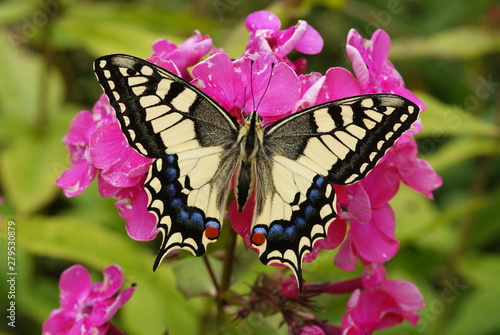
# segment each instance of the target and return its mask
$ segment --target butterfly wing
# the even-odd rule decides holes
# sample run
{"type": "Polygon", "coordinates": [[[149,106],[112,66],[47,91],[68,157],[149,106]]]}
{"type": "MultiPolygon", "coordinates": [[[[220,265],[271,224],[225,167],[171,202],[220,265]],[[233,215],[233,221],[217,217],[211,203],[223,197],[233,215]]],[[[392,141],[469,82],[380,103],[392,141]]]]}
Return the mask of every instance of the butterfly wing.
{"type": "Polygon", "coordinates": [[[325,103],[291,115],[266,128],[264,142],[270,157],[267,162],[261,159],[258,165],[258,174],[266,176],[259,180],[261,187],[257,186],[257,191],[261,201],[257,203],[252,232],[252,242],[259,251],[261,260],[264,264],[273,263],[281,263],[290,267],[295,273],[301,285],[301,263],[304,255],[311,251],[314,243],[325,237],[329,225],[336,216],[335,205],[335,195],[330,183],[345,185],[353,183],[366,176],[394,143],[413,123],[418,115],[419,109],[414,103],[400,96],[388,94],[375,94],[352,97],[325,103]],[[265,171],[272,171],[267,177],[265,171]],[[266,184],[273,185],[271,190],[266,184]]]}
{"type": "Polygon", "coordinates": [[[238,126],[237,122],[215,102],[205,94],[179,77],[149,62],[127,55],[109,55],[97,59],[94,64],[94,71],[115,112],[123,132],[128,142],[136,151],[145,156],[156,159],[152,164],[145,183],[145,188],[149,199],[148,210],[157,217],[157,226],[164,236],[161,248],[154,267],[158,266],[162,259],[170,250],[185,249],[198,256],[205,252],[207,244],[216,240],[220,231],[230,177],[237,159],[237,152],[230,150],[236,139],[238,126]]]}

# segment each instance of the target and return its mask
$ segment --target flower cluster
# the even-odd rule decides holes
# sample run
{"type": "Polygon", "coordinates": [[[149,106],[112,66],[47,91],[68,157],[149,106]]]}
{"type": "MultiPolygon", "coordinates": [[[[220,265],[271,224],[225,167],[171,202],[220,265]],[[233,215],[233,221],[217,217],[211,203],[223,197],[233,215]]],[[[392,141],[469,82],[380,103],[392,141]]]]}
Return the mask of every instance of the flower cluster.
{"type": "Polygon", "coordinates": [[[133,286],[117,293],[123,283],[123,274],[119,266],[112,265],[104,269],[104,282],[100,282],[92,284],[90,275],[87,269],[80,265],[74,265],[64,271],[60,278],[59,285],[61,292],[59,297],[61,308],[52,311],[49,318],[43,323],[42,335],[67,335],[90,334],[99,335],[108,333],[111,325],[109,321],[116,313],[130,298],[134,292],[135,287],[133,286]]]}
{"type": "MultiPolygon", "coordinates": [[[[306,73],[306,61],[303,57],[292,62],[287,55],[293,50],[306,54],[318,54],[324,45],[320,34],[303,20],[289,29],[280,30],[280,21],[274,14],[266,11],[258,11],[247,16],[246,26],[250,33],[250,40],[242,56],[233,60],[220,49],[214,47],[209,36],[203,36],[198,32],[178,46],[167,40],[156,41],[153,46],[153,54],[148,60],[183,78],[198,87],[215,100],[238,120],[246,113],[256,109],[266,123],[273,122],[299,110],[328,101],[366,93],[394,93],[410,99],[423,110],[426,106],[412,92],[406,89],[402,78],[388,58],[391,38],[383,31],[378,29],[368,41],[355,30],[351,30],[347,38],[346,52],[352,63],[354,74],[344,68],[332,67],[324,73],[306,73]]],[[[394,212],[388,202],[397,192],[401,181],[431,199],[433,190],[441,185],[441,180],[426,161],[417,158],[417,145],[412,135],[422,129],[418,120],[413,127],[402,136],[367,177],[354,185],[346,186],[334,185],[338,201],[338,216],[330,226],[327,238],[317,243],[313,252],[307,255],[305,261],[312,261],[321,249],[339,248],[334,260],[336,266],[347,271],[355,269],[358,259],[369,269],[377,269],[379,264],[386,262],[396,254],[400,243],[396,240],[394,212]]],[[[154,216],[147,212],[147,198],[143,185],[151,160],[138,154],[127,144],[107,99],[103,95],[90,111],[82,111],[76,116],[64,141],[70,151],[72,166],[56,181],[67,197],[78,195],[97,177],[100,194],[105,197],[114,197],[119,214],[126,219],[126,229],[131,238],[139,240],[152,240],[157,234],[154,216]]],[[[415,310],[422,307],[421,300],[416,294],[411,295],[416,301],[409,310],[400,303],[409,285],[385,280],[384,274],[383,278],[362,286],[354,292],[348,304],[348,311],[341,324],[346,334],[364,334],[406,319],[413,324],[416,320],[415,310]],[[368,302],[376,304],[385,311],[390,308],[390,321],[385,314],[367,326],[363,308],[368,302]]],[[[249,204],[244,212],[238,213],[233,203],[229,212],[233,229],[249,242],[252,208],[249,204]]],[[[413,285],[410,292],[416,293],[413,285]]]]}

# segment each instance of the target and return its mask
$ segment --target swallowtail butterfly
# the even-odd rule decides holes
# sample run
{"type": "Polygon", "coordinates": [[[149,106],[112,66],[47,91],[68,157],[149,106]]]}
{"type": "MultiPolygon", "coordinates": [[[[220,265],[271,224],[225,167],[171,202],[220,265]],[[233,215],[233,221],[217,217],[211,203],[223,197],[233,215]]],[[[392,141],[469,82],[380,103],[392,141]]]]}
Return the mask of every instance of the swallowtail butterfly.
{"type": "Polygon", "coordinates": [[[240,212],[255,192],[255,202],[251,236],[252,245],[258,250],[260,259],[264,264],[281,263],[292,269],[301,287],[301,265],[304,255],[311,251],[315,243],[325,237],[329,226],[336,216],[336,195],[330,183],[345,185],[353,183],[366,176],[394,143],[416,120],[420,108],[409,100],[393,94],[372,94],[356,96],[324,103],[292,114],[265,128],[256,110],[250,113],[241,124],[204,92],[177,76],[147,61],[127,55],[109,55],[97,59],[94,64],[94,71],[115,112],[128,143],[140,154],[154,159],[144,185],[149,199],[148,210],[156,216],[158,229],[163,232],[163,241],[154,265],[155,270],[168,252],[177,249],[184,249],[199,257],[204,254],[208,244],[216,241],[220,234],[230,183],[234,180],[234,193],[240,212]]]}

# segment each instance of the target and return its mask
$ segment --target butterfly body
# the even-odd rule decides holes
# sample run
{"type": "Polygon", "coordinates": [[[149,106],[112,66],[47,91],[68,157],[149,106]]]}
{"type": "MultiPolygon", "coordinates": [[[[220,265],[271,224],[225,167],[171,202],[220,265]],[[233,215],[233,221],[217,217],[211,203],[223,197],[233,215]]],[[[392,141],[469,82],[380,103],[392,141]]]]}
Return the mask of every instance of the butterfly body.
{"type": "Polygon", "coordinates": [[[241,125],[216,102],[200,90],[173,74],[149,62],[128,55],[110,55],[97,59],[94,66],[97,77],[115,111],[122,130],[128,142],[138,153],[154,159],[144,185],[149,199],[148,210],[155,215],[164,237],[154,268],[158,266],[165,255],[174,249],[185,249],[197,256],[204,254],[209,243],[216,241],[220,233],[230,185],[232,181],[238,210],[242,211],[253,195],[255,201],[250,240],[259,253],[260,260],[265,264],[279,263],[292,268],[301,286],[301,265],[304,255],[311,251],[316,242],[326,237],[329,226],[336,216],[336,197],[331,183],[346,185],[360,180],[370,172],[388,149],[417,118],[419,108],[407,99],[391,94],[364,95],[329,102],[294,113],[264,128],[260,117],[256,111],[250,112],[241,125]]]}

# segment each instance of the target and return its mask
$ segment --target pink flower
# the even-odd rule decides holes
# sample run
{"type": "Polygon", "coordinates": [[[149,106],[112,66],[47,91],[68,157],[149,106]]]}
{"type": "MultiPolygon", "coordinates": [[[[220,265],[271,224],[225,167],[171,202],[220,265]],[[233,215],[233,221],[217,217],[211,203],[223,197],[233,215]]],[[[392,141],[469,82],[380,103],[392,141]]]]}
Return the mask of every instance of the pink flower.
{"type": "Polygon", "coordinates": [[[90,142],[90,154],[94,166],[100,170],[100,174],[104,181],[113,186],[118,187],[132,187],[142,182],[149,169],[152,160],[137,153],[127,142],[123,134],[117,121],[113,120],[98,127],[92,134],[90,142]]]}
{"type": "Polygon", "coordinates": [[[117,192],[114,196],[117,200],[115,206],[118,210],[120,216],[126,220],[125,225],[127,233],[132,239],[140,241],[146,241],[153,240],[156,236],[158,232],[156,225],[156,217],[147,210],[148,200],[147,194],[142,186],[143,182],[133,187],[118,189],[117,192]]]}
{"type": "Polygon", "coordinates": [[[89,143],[91,135],[94,129],[94,122],[91,113],[87,110],[81,110],[75,117],[70,126],[69,132],[63,140],[71,156],[71,162],[73,166],[65,171],[56,181],[56,185],[62,188],[64,194],[68,197],[73,197],[83,192],[94,178],[96,173],[96,169],[90,158],[89,149],[89,143]]]}
{"type": "MultiPolygon", "coordinates": [[[[194,35],[177,46],[172,42],[166,39],[161,39],[155,42],[152,47],[153,51],[153,56],[151,57],[173,62],[180,72],[181,77],[187,80],[191,78],[187,70],[187,68],[192,66],[199,62],[201,58],[208,54],[212,48],[212,40],[209,35],[202,36],[200,32],[196,30],[194,35]]],[[[167,68],[170,72],[172,70],[167,68]]]]}
{"type": "Polygon", "coordinates": [[[380,329],[390,327],[402,322],[405,319],[414,326],[418,321],[418,310],[424,308],[423,298],[421,294],[413,284],[405,281],[387,280],[385,270],[381,265],[373,264],[366,267],[363,276],[363,290],[356,289],[347,303],[347,313],[343,316],[341,327],[343,331],[342,335],[366,335],[380,329]]]}
{"type": "Polygon", "coordinates": [[[418,105],[421,111],[425,109],[423,102],[404,86],[403,79],[394,66],[388,59],[391,41],[389,35],[384,31],[379,29],[374,32],[370,40],[365,40],[355,29],[351,29],[348,35],[347,40],[346,52],[350,59],[355,73],[363,93],[392,93],[400,95],[412,101],[418,105]]]}
{"type": "Polygon", "coordinates": [[[42,335],[54,335],[105,334],[110,325],[109,321],[116,313],[131,297],[136,287],[128,288],[119,293],[118,292],[123,283],[123,274],[120,267],[116,265],[112,265],[103,270],[104,282],[92,284],[88,270],[84,267],[80,265],[74,265],[63,272],[60,278],[59,285],[61,292],[59,297],[61,308],[52,311],[49,318],[43,323],[42,335]]]}
{"type": "Polygon", "coordinates": [[[427,161],[424,160],[417,157],[418,152],[418,148],[414,137],[407,135],[403,135],[388,153],[386,159],[391,161],[402,181],[415,190],[431,199],[434,199],[431,191],[439,188],[442,184],[442,179],[434,170],[427,161]]]}
{"type": "Polygon", "coordinates": [[[300,335],[325,335],[325,332],[318,326],[304,326],[301,330],[300,335]]]}
{"type": "Polygon", "coordinates": [[[262,52],[251,55],[246,55],[232,62],[227,55],[220,53],[214,55],[201,62],[194,67],[192,72],[194,77],[193,83],[219,103],[236,118],[241,119],[243,112],[250,112],[257,109],[264,121],[272,122],[294,111],[295,104],[299,98],[301,88],[299,79],[295,72],[286,64],[277,60],[272,54],[262,52]]]}
{"type": "Polygon", "coordinates": [[[299,58],[296,62],[292,63],[286,56],[294,49],[305,54],[317,54],[323,49],[323,40],[319,33],[306,22],[301,20],[296,25],[285,30],[280,30],[281,23],[278,17],[273,13],[266,11],[258,11],[249,15],[245,21],[247,29],[250,33],[250,39],[246,49],[247,53],[264,52],[274,53],[282,61],[287,62],[296,72],[300,74],[304,72],[306,64],[304,58],[299,58]]]}

